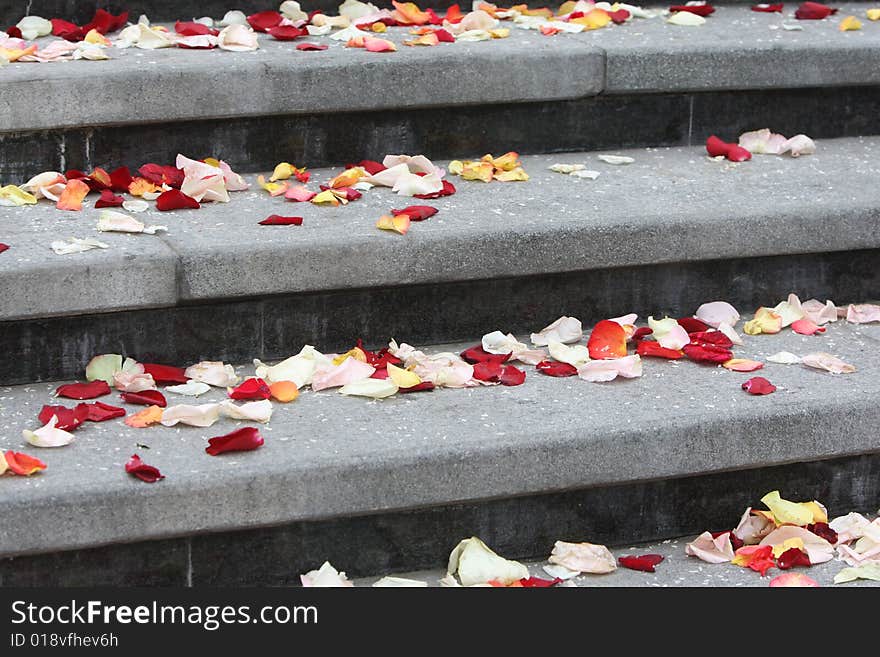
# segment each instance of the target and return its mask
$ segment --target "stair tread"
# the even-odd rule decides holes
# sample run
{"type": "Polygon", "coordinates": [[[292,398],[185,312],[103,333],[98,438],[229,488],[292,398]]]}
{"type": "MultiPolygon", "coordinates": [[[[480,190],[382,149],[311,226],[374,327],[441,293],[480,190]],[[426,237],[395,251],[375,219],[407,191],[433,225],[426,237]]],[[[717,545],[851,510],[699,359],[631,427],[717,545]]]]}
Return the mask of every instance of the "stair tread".
{"type": "MultiPolygon", "coordinates": [[[[169,231],[156,236],[95,232],[97,212],[89,207],[80,213],[58,211],[49,201],[19,208],[3,208],[2,241],[13,247],[0,256],[0,295],[3,319],[91,313],[207,300],[426,283],[488,279],[651,264],[878,248],[878,217],[872,190],[879,171],[880,137],[818,141],[818,153],[801,157],[757,156],[743,165],[710,160],[701,146],[613,151],[635,157],[634,164],[613,167],[598,160],[592,152],[522,157],[523,166],[532,178],[528,182],[484,184],[447,175],[459,192],[430,202],[395,195],[387,188],[374,188],[347,206],[332,208],[274,198],[259,188],[233,193],[229,204],[206,203],[200,210],[162,213],[153,208],[136,216],[145,223],[168,225],[169,231]],[[405,237],[374,228],[379,216],[413,203],[425,203],[440,209],[438,215],[412,226],[405,237]],[[111,248],[58,257],[48,249],[51,241],[71,236],[100,238],[111,248]],[[602,173],[596,181],[582,180],[547,170],[555,162],[582,163],[602,173]],[[303,226],[268,227],[257,224],[271,214],[304,216],[303,226]]],[[[337,174],[338,170],[314,170],[311,188],[337,174]]]]}
{"type": "Polygon", "coordinates": [[[864,18],[870,3],[846,3],[836,15],[821,21],[796,21],[788,7],[784,16],[753,12],[743,6],[722,6],[699,28],[668,26],[662,17],[633,20],[626,24],[587,32],[544,37],[536,31],[516,29],[510,20],[501,24],[512,29],[510,37],[489,42],[443,44],[431,48],[400,46],[410,35],[407,28],[391,28],[385,35],[401,47],[397,53],[368,53],[322,36],[308,39],[331,45],[326,52],[297,52],[292,45],[260,35],[261,49],[255,52],[196,51],[174,48],[146,51],[136,49],[114,50],[111,62],[80,61],[46,65],[14,64],[3,69],[1,80],[15,85],[16,93],[0,96],[0,112],[5,118],[1,131],[34,131],[69,127],[267,115],[355,111],[570,99],[602,93],[667,92],[864,85],[880,83],[880,26],[864,18]],[[839,32],[838,22],[851,13],[863,20],[864,28],[857,32],[839,32]],[[802,31],[782,30],[782,23],[798,25],[802,31]]]}
{"type": "MultiPolygon", "coordinates": [[[[759,359],[784,349],[800,355],[816,351],[830,351],[858,368],[854,374],[836,376],[801,366],[767,363],[760,373],[780,388],[772,396],[752,397],[739,388],[750,375],[692,363],[646,359],[643,378],[601,384],[543,376],[527,365],[526,384],[516,387],[485,387],[401,395],[379,402],[341,396],[336,391],[304,392],[294,404],[274,406],[272,421],[260,428],[267,443],[255,452],[210,457],[204,453],[205,438],[226,434],[243,424],[224,419],[208,430],[190,427],[132,429],[117,420],[80,427],[71,446],[55,449],[36,449],[22,442],[20,430],[36,428],[40,406],[52,402],[56,384],[43,383],[0,388],[1,448],[25,451],[45,460],[49,470],[37,476],[2,479],[6,522],[0,538],[0,555],[52,550],[412,508],[807,461],[876,451],[880,380],[873,374],[880,365],[880,325],[849,325],[840,320],[819,337],[804,337],[787,330],[777,335],[747,336],[734,355],[759,359]],[[168,477],[154,486],[125,475],[122,465],[135,451],[168,477]]],[[[217,388],[195,402],[167,393],[171,404],[219,401],[226,394],[217,388]]],[[[466,345],[430,348],[424,350],[459,350],[466,345]]],[[[115,393],[104,401],[121,403],[115,393]]]]}

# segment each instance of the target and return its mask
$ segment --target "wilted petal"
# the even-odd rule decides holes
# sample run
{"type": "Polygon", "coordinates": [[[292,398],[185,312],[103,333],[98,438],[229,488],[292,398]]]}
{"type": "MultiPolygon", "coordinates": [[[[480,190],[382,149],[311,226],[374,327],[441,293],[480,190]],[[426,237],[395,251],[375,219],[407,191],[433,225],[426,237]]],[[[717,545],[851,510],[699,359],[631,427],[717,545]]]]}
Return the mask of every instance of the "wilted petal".
{"type": "Polygon", "coordinates": [[[803,548],[806,552],[812,565],[823,563],[831,560],[834,555],[834,547],[826,540],[802,527],[791,525],[785,525],[776,529],[761,540],[759,545],[775,547],[793,539],[798,539],[803,542],[803,548]]]}
{"type": "Polygon", "coordinates": [[[528,569],[521,563],[504,559],[495,553],[477,537],[471,537],[460,542],[452,551],[449,558],[447,570],[448,575],[456,575],[463,586],[470,586],[494,581],[507,585],[529,577],[528,569]]]}
{"type": "Polygon", "coordinates": [[[561,541],[556,541],[552,552],[548,560],[552,564],[557,564],[569,570],[579,573],[602,574],[613,572],[618,567],[611,552],[603,545],[587,543],[572,543],[561,541]]]}
{"type": "Polygon", "coordinates": [[[318,369],[314,374],[312,380],[312,390],[318,391],[330,388],[343,386],[360,380],[369,378],[375,371],[374,367],[366,363],[353,358],[347,358],[340,364],[318,369]]]}
{"type": "Polygon", "coordinates": [[[574,317],[563,316],[544,328],[538,333],[531,333],[531,342],[537,346],[546,346],[552,341],[566,344],[579,341],[583,337],[582,322],[574,317]]]}
{"type": "Polygon", "coordinates": [[[739,138],[739,145],[754,154],[770,154],[777,155],[783,153],[783,146],[786,142],[786,138],[782,134],[771,133],[769,129],[765,128],[757,131],[743,133],[739,138]]]}
{"type": "Polygon", "coordinates": [[[25,430],[22,433],[25,440],[32,445],[36,447],[58,447],[67,445],[74,440],[74,435],[61,429],[57,428],[58,420],[57,416],[53,415],[46,425],[35,431],[25,430]]]}
{"type": "Polygon", "coordinates": [[[240,378],[236,374],[232,365],[225,364],[221,361],[203,361],[189,367],[185,371],[185,376],[196,382],[201,382],[209,385],[223,388],[239,384],[240,378]]]}
{"type": "Polygon", "coordinates": [[[691,342],[691,340],[686,330],[673,318],[666,317],[662,320],[656,320],[651,316],[648,317],[648,325],[653,331],[652,335],[661,346],[668,349],[679,350],[691,342]]]}
{"type": "Polygon", "coordinates": [[[137,478],[147,483],[154,483],[165,478],[157,468],[144,463],[136,453],[129,460],[125,465],[125,471],[137,478]]]}
{"type": "Polygon", "coordinates": [[[212,403],[197,406],[189,405],[177,405],[166,408],[162,413],[161,423],[165,426],[174,426],[179,423],[199,427],[209,427],[215,423],[219,418],[221,413],[221,405],[217,403],[212,403]]]}
{"type": "Polygon", "coordinates": [[[372,587],[382,588],[389,587],[426,587],[429,585],[425,581],[403,578],[392,576],[385,576],[373,584],[372,587]]]}
{"type": "Polygon", "coordinates": [[[584,345],[578,345],[570,347],[556,341],[550,340],[548,343],[548,350],[551,357],[560,362],[565,363],[577,368],[589,362],[590,358],[589,350],[584,345]]]}
{"type": "Polygon", "coordinates": [[[439,176],[435,173],[428,174],[424,176],[420,176],[407,171],[398,177],[394,184],[392,191],[400,195],[412,196],[437,193],[443,189],[443,183],[439,176]]]}
{"type": "Polygon", "coordinates": [[[737,527],[733,530],[733,534],[747,545],[759,544],[757,543],[775,528],[775,524],[762,515],[756,515],[752,513],[752,508],[748,507],[741,518],[737,527]]]}
{"type": "Polygon", "coordinates": [[[846,321],[851,323],[864,324],[862,323],[880,322],[880,305],[868,304],[851,304],[847,307],[846,314],[846,321]]]}
{"type": "Polygon", "coordinates": [[[730,540],[730,533],[726,532],[714,538],[711,532],[706,531],[691,542],[687,544],[685,550],[688,555],[697,557],[704,561],[715,564],[729,562],[734,558],[734,550],[730,540]]]}
{"type": "Polygon", "coordinates": [[[303,587],[353,587],[354,585],[346,576],[344,572],[337,571],[330,563],[325,561],[320,569],[311,571],[303,575],[300,575],[301,582],[303,587]]]}
{"type": "Polygon", "coordinates": [[[753,319],[745,323],[743,331],[749,335],[758,335],[762,333],[771,334],[780,333],[783,323],[783,319],[781,315],[768,308],[762,307],[757,310],[753,319]]]}
{"type": "Polygon", "coordinates": [[[767,357],[767,361],[780,364],[801,364],[802,358],[790,352],[782,351],[767,357]]]}
{"type": "Polygon", "coordinates": [[[822,325],[829,322],[837,321],[838,317],[836,306],[832,301],[828,300],[823,304],[814,298],[802,303],[802,309],[806,318],[818,325],[822,325]]]}
{"type": "Polygon", "coordinates": [[[255,50],[259,47],[257,36],[249,26],[240,24],[230,24],[219,33],[218,38],[218,44],[221,49],[233,51],[250,51],[255,50]]]}
{"type": "Polygon", "coordinates": [[[577,367],[579,377],[585,380],[593,382],[603,382],[610,381],[619,376],[626,378],[636,378],[642,376],[642,363],[640,355],[637,354],[610,360],[592,360],[577,367]]]}
{"type": "Polygon", "coordinates": [[[339,393],[352,396],[360,396],[369,397],[375,399],[382,399],[396,394],[398,390],[398,386],[390,379],[382,379],[369,378],[359,380],[346,384],[339,389],[339,393]]]}
{"type": "Polygon", "coordinates": [[[695,317],[713,327],[718,328],[720,324],[725,323],[732,327],[736,325],[740,318],[738,311],[730,304],[724,301],[715,301],[703,304],[698,308],[695,317]]]}
{"type": "Polygon", "coordinates": [[[852,373],[856,371],[855,366],[851,365],[832,355],[824,352],[816,352],[804,356],[801,361],[805,365],[812,368],[825,370],[833,374],[852,373]]]}
{"type": "Polygon", "coordinates": [[[125,424],[135,428],[144,428],[153,424],[159,423],[162,419],[163,415],[163,409],[158,406],[150,406],[135,414],[125,418],[125,424]]]}
{"type": "Polygon", "coordinates": [[[812,508],[808,504],[792,502],[781,498],[779,491],[772,491],[761,498],[761,502],[765,504],[773,514],[777,524],[788,524],[800,526],[804,526],[814,522],[814,516],[812,508]]]}
{"type": "Polygon", "coordinates": [[[273,410],[271,401],[265,399],[258,401],[248,402],[238,406],[231,400],[225,400],[218,405],[221,414],[232,419],[239,420],[253,421],[263,423],[268,422],[271,418],[273,410]]]}
{"type": "Polygon", "coordinates": [[[67,181],[65,188],[55,206],[60,210],[79,211],[82,209],[82,202],[90,190],[88,184],[78,179],[67,181]]]}

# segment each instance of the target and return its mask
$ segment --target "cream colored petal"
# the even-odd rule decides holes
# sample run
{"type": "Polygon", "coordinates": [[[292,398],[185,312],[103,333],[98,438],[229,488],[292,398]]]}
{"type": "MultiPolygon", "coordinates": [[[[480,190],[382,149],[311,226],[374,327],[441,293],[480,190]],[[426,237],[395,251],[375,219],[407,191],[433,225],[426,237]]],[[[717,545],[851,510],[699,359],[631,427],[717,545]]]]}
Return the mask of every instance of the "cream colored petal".
{"type": "Polygon", "coordinates": [[[64,446],[70,444],[74,439],[73,434],[63,430],[56,428],[58,420],[57,416],[53,415],[47,424],[36,431],[24,430],[22,433],[25,440],[33,446],[47,448],[64,446]]]}
{"type": "Polygon", "coordinates": [[[552,564],[556,564],[579,573],[602,574],[613,572],[617,567],[616,560],[608,548],[602,545],[587,543],[572,543],[561,541],[556,541],[548,561],[552,564]]]}
{"type": "Polygon", "coordinates": [[[460,542],[452,551],[449,558],[447,570],[448,575],[456,575],[463,586],[468,586],[487,583],[493,581],[500,582],[507,585],[529,577],[528,569],[521,563],[505,559],[499,556],[477,537],[471,537],[460,542]]]}

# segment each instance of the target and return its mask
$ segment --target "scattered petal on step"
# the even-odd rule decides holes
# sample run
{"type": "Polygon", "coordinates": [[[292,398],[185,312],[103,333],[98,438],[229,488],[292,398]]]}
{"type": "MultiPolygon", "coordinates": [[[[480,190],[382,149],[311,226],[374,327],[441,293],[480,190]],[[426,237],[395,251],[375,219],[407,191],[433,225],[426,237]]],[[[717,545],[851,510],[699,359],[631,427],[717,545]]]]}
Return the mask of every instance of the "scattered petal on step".
{"type": "Polygon", "coordinates": [[[288,403],[296,400],[299,395],[299,390],[297,384],[291,381],[277,381],[269,386],[272,399],[282,403],[288,403]]]}
{"type": "Polygon", "coordinates": [[[240,400],[260,400],[269,399],[271,395],[268,385],[264,380],[258,377],[252,377],[247,379],[234,389],[230,389],[228,393],[231,399],[240,400]]]}
{"type": "Polygon", "coordinates": [[[857,31],[862,29],[862,23],[854,16],[848,16],[843,18],[839,24],[838,29],[841,31],[857,31]]]}
{"type": "Polygon", "coordinates": [[[731,536],[730,532],[725,532],[714,538],[711,532],[706,531],[685,546],[685,550],[686,554],[697,557],[706,562],[716,564],[730,562],[734,557],[734,549],[731,543],[731,536]]]}
{"type": "Polygon", "coordinates": [[[629,569],[652,573],[655,572],[655,567],[665,559],[662,555],[654,554],[646,554],[644,555],[632,555],[622,556],[618,558],[618,563],[623,566],[629,569]]]}
{"type": "Polygon", "coordinates": [[[805,355],[801,361],[804,365],[812,368],[825,370],[834,374],[846,374],[856,372],[856,367],[832,355],[824,352],[817,352],[805,355]]]}
{"type": "Polygon", "coordinates": [[[783,153],[783,146],[787,140],[782,134],[771,133],[770,129],[765,128],[760,130],[742,133],[739,137],[738,144],[742,147],[754,154],[768,154],[777,155],[783,153]]]}
{"type": "Polygon", "coordinates": [[[747,545],[736,550],[734,557],[731,561],[734,565],[752,569],[760,573],[762,577],[766,575],[767,571],[775,566],[772,554],[772,547],[768,545],[759,546],[757,545],[747,545]]]}
{"type": "Polygon", "coordinates": [[[248,26],[237,24],[232,24],[222,30],[218,36],[218,44],[221,49],[233,51],[250,51],[255,50],[259,47],[257,36],[248,26]]]}
{"type": "Polygon", "coordinates": [[[530,338],[532,343],[536,346],[546,346],[552,341],[567,344],[578,342],[583,336],[582,324],[580,320],[574,317],[562,316],[547,326],[537,333],[532,333],[530,338]]]}
{"type": "Polygon", "coordinates": [[[344,572],[339,572],[328,562],[324,562],[320,569],[311,571],[300,576],[302,587],[353,587],[354,585],[346,576],[344,572]]]}
{"type": "Polygon", "coordinates": [[[499,556],[477,537],[471,537],[460,542],[452,551],[449,558],[447,569],[447,575],[457,576],[462,586],[469,586],[487,583],[493,581],[508,585],[530,576],[526,567],[521,563],[505,559],[499,556]]]}
{"type": "Polygon", "coordinates": [[[769,583],[769,587],[819,587],[818,582],[803,573],[797,572],[790,572],[774,577],[769,583]]]}
{"type": "MultiPolygon", "coordinates": [[[[552,564],[556,564],[576,573],[604,574],[612,572],[617,569],[617,564],[611,552],[603,545],[587,543],[573,543],[561,541],[556,541],[548,561],[552,564]]],[[[566,579],[557,573],[546,571],[552,575],[566,579]]]]}
{"type": "Polygon", "coordinates": [[[795,18],[802,20],[821,20],[837,12],[838,10],[821,3],[808,1],[801,4],[799,8],[795,12],[795,18]]]}
{"type": "Polygon", "coordinates": [[[163,415],[163,409],[158,406],[150,406],[135,414],[125,418],[125,424],[134,428],[143,428],[161,422],[163,415]]]}
{"type": "Polygon", "coordinates": [[[596,158],[608,164],[615,165],[624,165],[633,163],[635,160],[634,158],[627,156],[610,155],[606,154],[601,154],[596,156],[596,158]]]}
{"type": "MultiPolygon", "coordinates": [[[[177,405],[169,407],[163,410],[158,407],[149,407],[149,409],[158,408],[162,412],[160,421],[165,426],[174,426],[179,423],[191,426],[200,427],[210,427],[219,419],[221,412],[221,406],[217,403],[210,403],[197,406],[191,405],[177,405]]],[[[148,419],[153,417],[149,414],[148,419]]]]}
{"type": "Polygon", "coordinates": [[[762,539],[759,545],[775,547],[783,545],[788,541],[796,539],[802,543],[803,549],[808,555],[810,564],[814,565],[830,561],[834,556],[834,547],[826,540],[802,527],[791,525],[785,525],[779,527],[762,539]]]}
{"type": "Polygon", "coordinates": [[[23,476],[30,476],[46,469],[48,467],[41,460],[24,453],[7,450],[3,456],[3,461],[0,465],[0,473],[6,469],[13,474],[23,476]],[[6,468],[1,467],[5,464],[6,468]]]}
{"type": "Polygon", "coordinates": [[[73,431],[89,419],[89,410],[87,404],[79,404],[72,409],[59,405],[44,405],[41,410],[38,416],[38,420],[41,424],[48,425],[54,416],[56,421],[55,428],[65,431],[73,431]]]}
{"type": "Polygon", "coordinates": [[[94,249],[106,249],[110,246],[94,238],[86,238],[84,239],[72,237],[65,240],[61,240],[53,241],[50,246],[54,253],[58,255],[64,255],[80,253],[94,249]]]}
{"type": "Polygon", "coordinates": [[[870,304],[850,304],[846,310],[846,321],[852,323],[861,324],[875,322],[880,322],[880,305],[870,304]]]}
{"type": "Polygon", "coordinates": [[[115,373],[123,370],[123,359],[121,355],[117,354],[104,354],[92,358],[87,365],[85,370],[85,374],[87,381],[91,381],[100,380],[104,381],[109,385],[113,383],[115,373]]]}
{"type": "Polygon", "coordinates": [[[735,358],[722,364],[723,367],[732,371],[743,372],[752,372],[763,368],[763,363],[751,359],[735,358]]]}
{"type": "Polygon", "coordinates": [[[145,390],[138,392],[123,392],[120,397],[125,403],[148,406],[158,406],[163,408],[168,404],[163,394],[157,390],[145,390]]]}
{"type": "Polygon", "coordinates": [[[212,387],[207,384],[192,380],[185,384],[173,386],[167,386],[165,390],[174,394],[189,396],[199,396],[209,391],[212,387]]]}
{"type": "Polygon", "coordinates": [[[288,226],[292,225],[297,226],[301,226],[303,222],[303,218],[294,216],[282,216],[274,214],[257,223],[264,226],[288,226]]]}
{"type": "Polygon", "coordinates": [[[747,335],[772,334],[779,333],[783,325],[783,317],[772,309],[764,307],[759,307],[753,319],[745,323],[743,330],[747,335]]]}
{"type": "Polygon", "coordinates": [[[403,578],[392,576],[386,576],[375,582],[372,586],[377,588],[406,587],[426,587],[429,585],[426,581],[403,578]]]}
{"type": "Polygon", "coordinates": [[[834,582],[836,584],[844,583],[860,579],[880,581],[880,563],[874,562],[850,568],[845,568],[835,575],[834,582]]]}
{"type": "Polygon", "coordinates": [[[610,320],[603,320],[596,324],[590,334],[588,341],[588,350],[590,359],[615,359],[624,357],[627,353],[625,329],[617,322],[610,320]]]}
{"type": "Polygon", "coordinates": [[[157,468],[144,463],[138,455],[134,453],[125,465],[125,471],[135,477],[147,483],[154,483],[165,478],[157,468]]]}
{"type": "Polygon", "coordinates": [[[827,329],[819,326],[809,319],[803,318],[792,322],[791,327],[794,332],[803,335],[814,335],[820,333],[824,333],[827,329]]]}
{"type": "Polygon", "coordinates": [[[56,389],[55,394],[57,396],[80,400],[93,399],[110,393],[111,391],[108,384],[103,380],[98,380],[86,383],[63,384],[56,389]]]}
{"type": "Polygon", "coordinates": [[[46,425],[34,431],[28,430],[23,430],[22,435],[27,442],[35,447],[48,448],[65,446],[71,443],[74,439],[74,435],[64,430],[57,427],[58,421],[58,417],[53,414],[46,425]]]}
{"type": "Polygon", "coordinates": [[[212,386],[224,388],[237,385],[241,379],[236,374],[232,365],[226,364],[221,361],[203,361],[187,368],[184,373],[184,376],[195,381],[204,383],[212,386]]]}
{"type": "Polygon", "coordinates": [[[592,382],[605,382],[613,380],[619,376],[625,378],[634,378],[641,377],[643,369],[640,356],[636,354],[620,358],[605,360],[592,360],[579,366],[577,370],[579,378],[592,382]]]}
{"type": "Polygon", "coordinates": [[[547,360],[539,362],[536,366],[537,370],[546,375],[556,377],[560,377],[577,376],[577,368],[567,363],[554,361],[545,361],[547,360]]]}
{"type": "Polygon", "coordinates": [[[96,227],[98,231],[103,232],[142,233],[150,234],[154,234],[160,231],[167,231],[167,227],[158,225],[145,226],[145,224],[125,214],[109,210],[104,210],[100,213],[98,222],[96,227]]]}
{"type": "Polygon", "coordinates": [[[257,428],[253,427],[244,427],[222,436],[210,438],[208,442],[210,444],[205,449],[206,453],[213,456],[228,452],[252,451],[257,449],[264,444],[264,439],[257,428]]]}
{"type": "Polygon", "coordinates": [[[343,386],[338,390],[340,394],[352,396],[361,396],[376,399],[382,399],[393,395],[398,392],[398,386],[393,383],[390,379],[383,379],[367,378],[349,383],[343,386]]]}
{"type": "Polygon", "coordinates": [[[673,25],[690,27],[703,25],[707,20],[703,17],[690,12],[680,11],[672,14],[666,21],[668,23],[673,25]]]}
{"type": "Polygon", "coordinates": [[[156,383],[161,385],[170,384],[186,383],[189,380],[183,368],[168,365],[152,363],[142,363],[144,371],[152,376],[156,383]]]}
{"type": "Polygon", "coordinates": [[[648,316],[648,324],[652,331],[652,337],[663,347],[667,349],[680,350],[686,345],[691,342],[691,338],[685,329],[673,318],[666,317],[661,320],[655,320],[652,316],[648,316]]]}

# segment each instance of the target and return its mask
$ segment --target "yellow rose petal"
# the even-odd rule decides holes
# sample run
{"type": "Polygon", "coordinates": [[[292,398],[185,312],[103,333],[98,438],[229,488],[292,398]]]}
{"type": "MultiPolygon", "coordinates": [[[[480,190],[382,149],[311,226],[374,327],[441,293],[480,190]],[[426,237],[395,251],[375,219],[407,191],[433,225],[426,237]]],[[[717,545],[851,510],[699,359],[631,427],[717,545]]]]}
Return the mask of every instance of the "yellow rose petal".
{"type": "Polygon", "coordinates": [[[387,371],[390,379],[400,388],[409,388],[418,385],[422,382],[419,376],[415,374],[415,373],[389,363],[387,366],[387,371]]]}
{"type": "Polygon", "coordinates": [[[839,27],[839,31],[856,31],[861,29],[862,23],[854,16],[847,16],[840,22],[839,27]]]}

